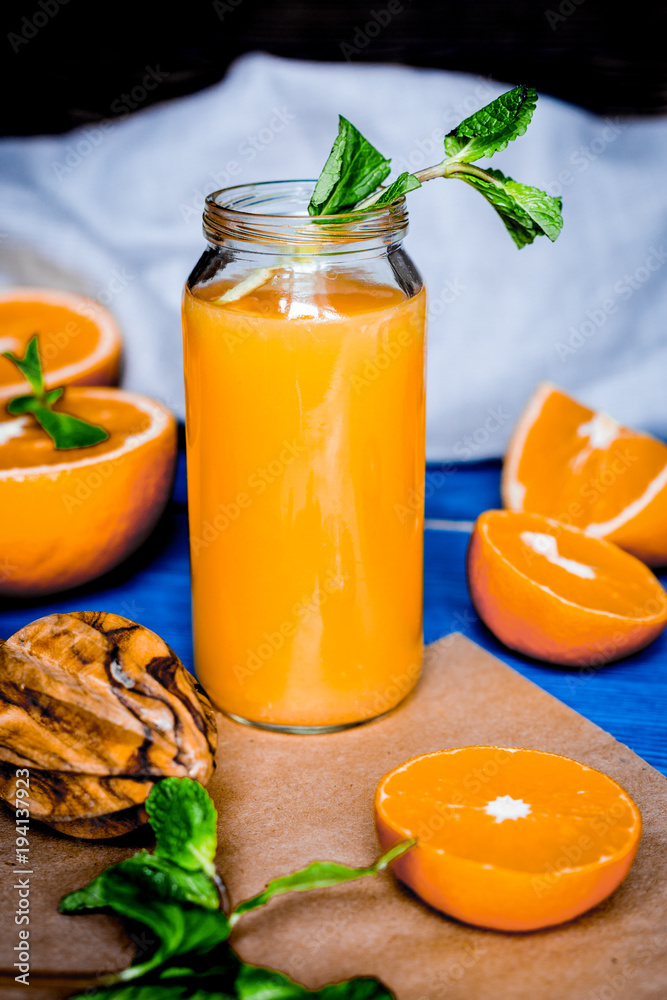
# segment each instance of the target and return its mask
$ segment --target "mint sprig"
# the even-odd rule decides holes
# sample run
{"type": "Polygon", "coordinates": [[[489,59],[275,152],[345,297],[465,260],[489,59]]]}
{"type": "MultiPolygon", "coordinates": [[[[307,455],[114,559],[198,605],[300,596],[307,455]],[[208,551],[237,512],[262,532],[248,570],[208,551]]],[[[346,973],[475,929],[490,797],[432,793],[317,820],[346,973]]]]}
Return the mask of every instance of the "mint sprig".
{"type": "Polygon", "coordinates": [[[272,880],[261,893],[240,904],[230,915],[230,925],[233,926],[242,915],[264,905],[275,896],[288,892],[303,891],[331,886],[369,876],[374,876],[387,867],[389,863],[413,846],[417,842],[410,840],[397,845],[380,858],[374,865],[364,868],[356,868],[333,862],[313,862],[303,870],[272,880]]]}
{"type": "Polygon", "coordinates": [[[14,397],[7,405],[7,410],[12,415],[32,414],[52,440],[56,449],[61,450],[91,446],[109,439],[109,434],[104,428],[63,412],[54,410],[53,405],[63,396],[64,388],[60,387],[47,392],[45,388],[38,344],[38,336],[36,333],[28,342],[23,359],[10,352],[3,352],[3,356],[13,362],[30,385],[33,393],[14,397]]]}
{"type": "Polygon", "coordinates": [[[414,845],[414,840],[398,844],[369,868],[356,868],[329,861],[314,862],[300,871],[272,880],[261,893],[239,904],[228,917],[221,907],[218,889],[221,883],[213,862],[217,846],[215,807],[201,785],[187,778],[167,778],[155,785],[146,802],[148,817],[157,837],[154,855],[144,850],[104,871],[83,888],[62,898],[60,912],[70,914],[106,909],[147,929],[154,944],[136,956],[129,969],[97,980],[98,987],[73,1000],[157,1000],[391,1000],[391,993],[375,979],[365,977],[334,984],[312,992],[281,973],[241,962],[227,941],[232,927],[242,916],[281,894],[320,888],[378,874],[394,859],[414,845]]]}
{"type": "Polygon", "coordinates": [[[506,148],[509,143],[525,133],[532,118],[538,96],[533,88],[521,85],[505,93],[463,121],[445,136],[444,145],[446,156],[441,162],[413,173],[404,172],[386,188],[381,186],[390,169],[390,163],[347,120],[342,118],[338,136],[314,190],[309,209],[311,215],[360,211],[388,204],[435,177],[460,179],[479,191],[497,212],[515,243],[521,249],[542,234],[554,242],[562,228],[562,201],[537,188],[522,184],[496,170],[479,168],[472,161],[489,157],[506,148]],[[380,161],[383,165],[380,180],[374,180],[380,161]]]}

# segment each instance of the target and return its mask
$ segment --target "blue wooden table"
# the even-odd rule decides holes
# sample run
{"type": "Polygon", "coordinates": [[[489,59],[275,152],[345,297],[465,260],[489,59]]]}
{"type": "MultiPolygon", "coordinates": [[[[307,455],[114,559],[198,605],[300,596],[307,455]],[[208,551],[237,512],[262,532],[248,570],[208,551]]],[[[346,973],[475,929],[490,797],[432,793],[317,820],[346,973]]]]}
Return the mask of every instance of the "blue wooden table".
{"type": "MultiPolygon", "coordinates": [[[[614,735],[657,768],[667,774],[667,633],[645,650],[619,662],[596,669],[578,671],[548,666],[510,652],[488,632],[476,615],[469,600],[465,579],[465,553],[471,521],[483,510],[501,506],[499,490],[500,462],[429,466],[426,479],[425,582],[424,617],[425,638],[428,643],[452,631],[460,631],[543,688],[614,735]]],[[[120,567],[91,584],[45,600],[3,602],[0,606],[0,636],[6,637],[30,621],[56,611],[92,609],[113,612],[138,621],[162,636],[174,649],[186,665],[192,669],[192,652],[187,535],[187,505],[184,454],[181,450],[173,498],[157,530],[143,548],[120,567]]]]}

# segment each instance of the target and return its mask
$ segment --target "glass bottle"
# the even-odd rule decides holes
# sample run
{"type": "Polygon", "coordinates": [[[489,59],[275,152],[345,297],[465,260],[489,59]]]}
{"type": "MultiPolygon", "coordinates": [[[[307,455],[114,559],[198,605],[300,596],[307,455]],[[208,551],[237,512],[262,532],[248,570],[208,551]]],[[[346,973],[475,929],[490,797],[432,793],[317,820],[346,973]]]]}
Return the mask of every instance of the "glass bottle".
{"type": "Polygon", "coordinates": [[[287,181],[244,185],[217,192],[205,199],[204,232],[208,245],[186,284],[183,303],[189,512],[196,674],[216,705],[235,720],[279,731],[327,732],[374,719],[396,706],[416,683],[422,659],[422,568],[425,394],[425,293],[420,276],[402,247],[408,220],[404,199],[360,213],[311,219],[306,212],[314,182],[287,181]]]}

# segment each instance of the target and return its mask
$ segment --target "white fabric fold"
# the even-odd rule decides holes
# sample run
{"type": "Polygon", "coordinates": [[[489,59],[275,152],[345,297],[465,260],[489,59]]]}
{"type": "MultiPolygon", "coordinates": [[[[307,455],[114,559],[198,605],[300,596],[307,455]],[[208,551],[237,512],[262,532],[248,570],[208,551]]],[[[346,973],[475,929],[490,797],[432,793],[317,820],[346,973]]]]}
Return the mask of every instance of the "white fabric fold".
{"type": "MultiPolygon", "coordinates": [[[[204,248],[200,222],[206,193],[233,183],[318,175],[336,131],[338,112],[346,115],[400,169],[416,169],[442,159],[442,136],[455,124],[510,86],[471,75],[393,66],[308,63],[252,53],[236,61],[222,82],[202,92],[63,135],[0,140],[0,281],[4,284],[43,284],[80,290],[107,304],[119,319],[126,339],[124,385],[164,401],[183,417],[180,304],[183,283],[204,248]]],[[[544,238],[518,252],[497,216],[478,193],[458,182],[434,180],[409,196],[411,226],[406,245],[430,289],[427,456],[432,460],[477,459],[500,454],[526,399],[540,380],[551,380],[591,406],[603,408],[624,423],[667,437],[667,333],[667,186],[664,182],[667,121],[604,119],[546,96],[541,98],[528,133],[495,157],[492,164],[517,179],[563,196],[565,227],[555,245],[544,238]]]]}

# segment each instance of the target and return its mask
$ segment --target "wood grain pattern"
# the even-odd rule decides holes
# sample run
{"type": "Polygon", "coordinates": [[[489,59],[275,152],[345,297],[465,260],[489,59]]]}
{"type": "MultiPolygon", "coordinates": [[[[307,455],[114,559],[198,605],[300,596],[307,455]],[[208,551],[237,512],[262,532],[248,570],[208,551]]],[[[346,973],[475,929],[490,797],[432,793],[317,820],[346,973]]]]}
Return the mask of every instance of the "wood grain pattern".
{"type": "Polygon", "coordinates": [[[101,818],[122,812],[124,817],[116,817],[114,829],[118,833],[146,820],[141,808],[156,777],[187,776],[205,783],[211,778],[216,742],[215,718],[210,703],[170,648],[153,632],[120,616],[92,611],[50,615],[29,624],[0,645],[0,795],[14,807],[16,802],[16,767],[31,769],[31,815],[77,836],[109,836],[112,830],[101,818]]]}

